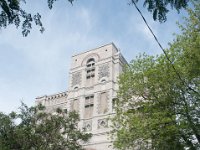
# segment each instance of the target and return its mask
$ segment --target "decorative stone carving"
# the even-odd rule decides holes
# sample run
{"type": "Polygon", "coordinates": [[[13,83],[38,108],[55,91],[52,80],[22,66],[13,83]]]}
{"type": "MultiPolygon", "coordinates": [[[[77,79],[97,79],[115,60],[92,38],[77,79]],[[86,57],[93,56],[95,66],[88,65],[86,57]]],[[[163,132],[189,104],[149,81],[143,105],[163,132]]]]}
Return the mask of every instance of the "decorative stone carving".
{"type": "Polygon", "coordinates": [[[104,64],[100,66],[99,67],[98,74],[98,78],[101,79],[103,77],[109,77],[109,73],[110,75],[109,70],[109,64],[107,63],[105,64],[104,64]]]}
{"type": "Polygon", "coordinates": [[[108,127],[108,119],[106,118],[102,119],[99,119],[98,122],[98,129],[103,129],[108,127]]]}
{"type": "Polygon", "coordinates": [[[87,120],[89,121],[84,121],[83,126],[83,130],[87,132],[87,131],[91,131],[92,129],[92,120],[87,120]]]}
{"type": "Polygon", "coordinates": [[[81,82],[81,72],[77,72],[73,74],[72,75],[72,81],[71,85],[72,87],[79,84],[80,86],[81,82]]]}

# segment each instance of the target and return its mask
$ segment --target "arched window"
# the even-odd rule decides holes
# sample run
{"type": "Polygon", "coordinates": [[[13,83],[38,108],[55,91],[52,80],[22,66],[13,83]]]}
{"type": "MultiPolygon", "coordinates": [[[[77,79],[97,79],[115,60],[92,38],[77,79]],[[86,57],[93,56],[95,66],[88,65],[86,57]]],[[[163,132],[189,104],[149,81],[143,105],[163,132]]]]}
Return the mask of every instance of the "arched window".
{"type": "Polygon", "coordinates": [[[91,59],[88,59],[87,63],[87,67],[91,67],[95,65],[95,61],[94,58],[89,58],[91,59]]]}
{"type": "Polygon", "coordinates": [[[95,59],[94,58],[90,58],[90,60],[89,58],[86,64],[86,85],[88,86],[92,86],[94,84],[95,70],[95,59]]]}
{"type": "Polygon", "coordinates": [[[101,82],[101,83],[105,83],[106,81],[106,79],[102,79],[101,82]]]}
{"type": "Polygon", "coordinates": [[[78,89],[78,86],[77,86],[73,88],[75,89],[74,90],[78,89]]]}

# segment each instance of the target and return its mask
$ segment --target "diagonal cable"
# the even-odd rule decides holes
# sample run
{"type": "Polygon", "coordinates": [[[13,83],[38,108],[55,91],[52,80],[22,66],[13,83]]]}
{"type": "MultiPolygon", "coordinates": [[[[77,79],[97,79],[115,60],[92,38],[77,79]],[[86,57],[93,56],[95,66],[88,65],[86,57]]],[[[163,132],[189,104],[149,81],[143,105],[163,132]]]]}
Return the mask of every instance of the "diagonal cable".
{"type": "Polygon", "coordinates": [[[182,84],[187,86],[189,90],[190,90],[198,94],[199,95],[200,95],[199,93],[189,86],[190,85],[185,84],[185,82],[181,77],[179,73],[176,69],[173,63],[170,59],[167,53],[158,40],[158,39],[148,24],[145,18],[140,10],[137,6],[134,0],[132,0],[132,2],[142,18],[148,28],[156,41],[159,46],[163,52],[165,56],[170,63],[177,76],[182,83],[182,84]]]}

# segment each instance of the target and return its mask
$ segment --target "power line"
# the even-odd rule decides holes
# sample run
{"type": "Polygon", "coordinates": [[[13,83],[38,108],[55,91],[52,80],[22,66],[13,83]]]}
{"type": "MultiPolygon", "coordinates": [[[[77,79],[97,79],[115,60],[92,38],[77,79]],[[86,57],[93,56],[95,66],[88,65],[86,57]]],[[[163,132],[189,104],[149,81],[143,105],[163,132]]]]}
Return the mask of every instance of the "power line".
{"type": "Polygon", "coordinates": [[[181,77],[179,73],[176,69],[173,63],[170,59],[168,55],[167,54],[167,53],[158,40],[158,39],[148,24],[145,18],[140,10],[137,6],[134,0],[132,0],[132,2],[142,18],[149,30],[153,36],[155,40],[163,52],[165,56],[170,63],[172,67],[179,79],[182,83],[182,84],[187,86],[189,90],[191,90],[199,95],[200,94],[188,85],[184,83],[186,82],[181,78],[181,77]]]}

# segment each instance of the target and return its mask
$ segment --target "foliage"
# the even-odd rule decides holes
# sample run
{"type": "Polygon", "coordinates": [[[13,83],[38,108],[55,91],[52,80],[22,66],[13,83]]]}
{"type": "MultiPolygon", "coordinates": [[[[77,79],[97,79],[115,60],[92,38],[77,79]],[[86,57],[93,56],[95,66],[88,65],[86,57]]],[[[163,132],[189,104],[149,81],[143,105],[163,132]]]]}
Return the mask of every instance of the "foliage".
{"type": "Polygon", "coordinates": [[[33,107],[28,107],[22,103],[19,113],[13,112],[8,115],[0,113],[0,150],[29,150],[27,149],[34,150],[67,150],[65,149],[74,150],[81,150],[82,148],[79,142],[86,142],[91,136],[91,134],[83,133],[78,129],[77,124],[79,120],[79,115],[75,112],[70,112],[68,113],[58,108],[56,114],[50,114],[45,112],[44,106],[40,105],[33,107]]]}
{"type": "MultiPolygon", "coordinates": [[[[166,15],[169,11],[168,6],[172,7],[170,8],[172,9],[176,9],[178,12],[179,14],[180,10],[180,9],[184,8],[184,10],[187,6],[189,2],[189,0],[144,0],[143,6],[148,8],[147,9],[147,10],[152,13],[154,21],[155,20],[159,20],[161,22],[165,22],[167,19],[166,15]]],[[[138,0],[131,0],[132,3],[140,1],[138,0]]]]}
{"type": "MultiPolygon", "coordinates": [[[[29,13],[25,10],[22,8],[22,4],[26,4],[26,0],[0,0],[0,29],[5,28],[9,25],[10,25],[14,24],[17,28],[21,26],[23,36],[27,36],[32,28],[33,24],[40,27],[40,31],[43,32],[44,28],[41,21],[41,16],[39,13],[33,14],[29,13]]],[[[179,12],[181,8],[186,8],[188,4],[189,0],[144,0],[144,7],[148,6],[147,7],[148,11],[154,14],[153,15],[154,20],[158,20],[161,22],[167,21],[165,20],[167,19],[166,15],[169,10],[167,5],[170,5],[172,9],[174,8],[179,12]]],[[[53,5],[56,0],[47,0],[47,2],[49,9],[52,9],[53,5]]],[[[72,4],[75,0],[66,0],[68,1],[72,4]]],[[[132,4],[133,2],[137,2],[140,0],[131,0],[132,4]]]]}
{"type": "Polygon", "coordinates": [[[170,48],[166,51],[173,65],[169,63],[169,62],[163,54],[156,56],[150,56],[145,54],[141,55],[131,62],[119,79],[119,91],[115,117],[113,119],[113,130],[112,134],[115,139],[114,146],[119,149],[144,149],[175,150],[188,149],[195,150],[200,149],[200,66],[200,2],[195,2],[193,10],[188,9],[189,18],[185,18],[185,23],[179,26],[182,32],[182,35],[177,35],[175,40],[170,44],[170,48]],[[174,70],[173,66],[175,67],[176,71],[174,70]]]}
{"type": "MultiPolygon", "coordinates": [[[[43,32],[44,30],[44,28],[41,21],[41,16],[39,13],[33,14],[29,13],[25,10],[22,7],[22,3],[25,4],[26,4],[26,0],[0,0],[0,30],[1,28],[5,28],[9,25],[14,24],[17,28],[20,27],[21,27],[23,36],[27,36],[32,28],[32,24],[35,23],[35,25],[40,27],[40,31],[43,32]]],[[[47,1],[49,9],[53,9],[52,8],[53,3],[57,0],[49,0],[47,1]]],[[[75,0],[67,0],[71,3],[75,0]]]]}
{"type": "Polygon", "coordinates": [[[5,28],[9,25],[14,24],[18,29],[19,25],[21,27],[23,36],[27,36],[30,32],[30,30],[32,27],[32,22],[33,22],[38,26],[40,27],[40,31],[43,32],[44,30],[43,25],[42,27],[41,17],[39,13],[37,13],[33,15],[30,13],[28,13],[20,7],[21,4],[19,3],[26,3],[26,1],[24,0],[23,1],[19,0],[0,0],[0,20],[0,29],[4,27],[5,28]]]}

